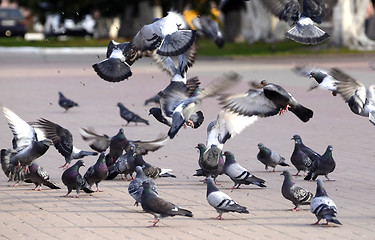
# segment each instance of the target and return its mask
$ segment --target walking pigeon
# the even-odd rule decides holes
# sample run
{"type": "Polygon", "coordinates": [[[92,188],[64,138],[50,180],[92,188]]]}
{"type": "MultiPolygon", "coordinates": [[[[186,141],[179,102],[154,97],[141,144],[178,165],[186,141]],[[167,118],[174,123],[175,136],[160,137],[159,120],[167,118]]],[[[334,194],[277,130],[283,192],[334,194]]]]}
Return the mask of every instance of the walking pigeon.
{"type": "Polygon", "coordinates": [[[54,146],[58,151],[65,159],[65,164],[60,167],[67,168],[70,164],[72,160],[80,159],[86,156],[95,156],[99,153],[96,152],[86,151],[76,148],[73,144],[73,136],[69,130],[53,122],[43,118],[42,118],[37,121],[30,123],[36,130],[41,130],[38,133],[38,137],[49,139],[53,141],[54,146]]]}
{"type": "Polygon", "coordinates": [[[92,185],[95,184],[97,189],[96,192],[102,192],[99,188],[99,182],[106,178],[108,174],[108,170],[107,166],[105,162],[105,152],[102,152],[99,156],[99,157],[96,163],[88,168],[85,174],[84,173],[84,178],[87,183],[90,187],[91,190],[92,185]]]}
{"type": "Polygon", "coordinates": [[[127,125],[132,122],[134,122],[137,126],[137,123],[145,123],[146,125],[150,125],[149,124],[148,120],[146,120],[142,118],[137,114],[131,111],[122,104],[123,103],[118,102],[117,105],[118,106],[120,111],[120,115],[123,119],[127,121],[127,125]]]}
{"type": "Polygon", "coordinates": [[[29,165],[30,165],[38,158],[45,154],[46,152],[53,143],[50,139],[45,139],[40,141],[39,142],[34,128],[8,108],[2,107],[4,114],[8,121],[9,128],[10,128],[13,134],[13,144],[15,148],[11,153],[9,161],[9,178],[15,180],[15,178],[19,173],[22,170],[26,172],[29,165]]]}
{"type": "Polygon", "coordinates": [[[253,116],[266,117],[273,116],[277,114],[281,114],[285,111],[289,110],[295,114],[301,121],[306,122],[313,117],[313,111],[305,107],[299,103],[297,101],[293,96],[280,86],[263,80],[260,84],[252,82],[253,85],[260,89],[249,89],[246,93],[242,94],[223,96],[221,98],[221,103],[225,108],[237,113],[247,116],[253,116]]]}
{"type": "Polygon", "coordinates": [[[234,156],[231,152],[227,151],[224,154],[225,158],[224,173],[229,176],[234,183],[234,185],[231,189],[233,190],[235,188],[239,188],[241,184],[243,184],[247,185],[252,184],[256,185],[260,187],[266,187],[265,182],[266,181],[262,179],[257,177],[249,172],[248,170],[243,167],[235,160],[234,156]]]}
{"type": "Polygon", "coordinates": [[[291,163],[295,166],[298,172],[294,176],[298,176],[300,171],[304,171],[306,172],[311,166],[313,162],[314,161],[320,157],[320,154],[317,153],[308,147],[303,144],[302,141],[301,137],[298,135],[294,135],[292,139],[290,139],[295,141],[295,144],[293,152],[290,159],[291,159],[291,163]]]}
{"type": "Polygon", "coordinates": [[[313,224],[318,225],[321,219],[326,219],[326,226],[330,222],[337,224],[342,225],[338,219],[337,218],[337,208],[335,204],[332,199],[328,197],[326,190],[324,188],[322,179],[318,179],[317,182],[317,187],[315,196],[311,202],[310,205],[311,212],[316,215],[317,219],[316,223],[313,224]]]}
{"type": "Polygon", "coordinates": [[[150,190],[157,194],[158,194],[156,187],[154,182],[145,175],[143,171],[141,166],[136,166],[136,177],[129,183],[128,187],[128,191],[129,193],[135,200],[136,201],[134,205],[138,206],[138,205],[141,201],[141,197],[143,190],[143,185],[142,187],[143,182],[148,181],[150,182],[150,190]]]}
{"type": "Polygon", "coordinates": [[[44,185],[52,189],[60,189],[60,188],[56,183],[52,181],[50,175],[40,166],[35,162],[29,166],[28,169],[28,173],[27,173],[25,182],[29,181],[35,184],[35,186],[34,190],[39,191],[41,190],[41,186],[44,185]]]}
{"type": "Polygon", "coordinates": [[[60,107],[64,108],[65,110],[66,113],[70,108],[74,107],[78,107],[79,105],[75,102],[65,97],[62,92],[58,92],[59,96],[58,102],[60,107]]]}
{"type": "Polygon", "coordinates": [[[93,193],[94,191],[90,189],[86,181],[79,172],[80,167],[84,166],[84,162],[82,160],[78,160],[74,165],[64,171],[61,178],[65,186],[67,186],[68,190],[67,194],[63,196],[66,197],[70,194],[72,190],[76,190],[76,194],[75,197],[78,198],[81,188],[84,192],[89,193],[93,193]]]}
{"type": "Polygon", "coordinates": [[[267,9],[281,20],[288,22],[293,28],[286,32],[285,36],[290,39],[302,44],[308,44],[313,45],[318,44],[328,39],[329,35],[318,27],[316,27],[314,23],[320,24],[325,17],[329,16],[334,6],[337,2],[337,0],[328,0],[324,1],[318,0],[303,0],[302,11],[298,0],[262,0],[262,2],[267,9]]]}
{"type": "Polygon", "coordinates": [[[332,156],[333,145],[328,145],[328,146],[324,154],[314,161],[311,166],[308,173],[304,179],[305,180],[313,180],[313,181],[320,175],[324,175],[327,179],[328,180],[332,180],[328,178],[328,174],[334,171],[336,164],[332,156]]]}
{"type": "Polygon", "coordinates": [[[172,203],[165,200],[159,197],[155,192],[150,189],[152,189],[150,181],[145,181],[142,183],[143,191],[141,197],[141,205],[144,211],[153,215],[155,219],[153,221],[153,228],[160,220],[160,218],[168,217],[172,217],[177,215],[189,217],[194,217],[191,211],[181,208],[172,203]]]}
{"type": "Polygon", "coordinates": [[[317,88],[332,91],[332,95],[335,96],[337,95],[337,80],[330,75],[328,70],[320,68],[308,66],[304,66],[300,65],[293,68],[293,71],[303,76],[306,76],[310,78],[314,78],[317,84],[313,84],[309,89],[309,91],[317,88]]]}
{"type": "Polygon", "coordinates": [[[288,170],[284,170],[280,175],[284,175],[284,180],[281,188],[281,192],[284,197],[292,202],[295,206],[296,207],[291,210],[294,211],[298,211],[299,209],[299,205],[309,205],[313,198],[313,193],[312,193],[300,186],[296,185],[294,181],[292,176],[288,170]]]}
{"type": "Polygon", "coordinates": [[[210,176],[207,179],[207,191],[206,198],[209,204],[216,209],[216,211],[220,214],[215,219],[222,220],[223,220],[222,215],[224,212],[231,212],[244,213],[248,214],[249,212],[246,207],[240,205],[233,200],[226,194],[223,192],[219,191],[219,190],[215,185],[215,184],[213,180],[210,176]]]}
{"type": "Polygon", "coordinates": [[[285,158],[281,156],[273,150],[270,149],[265,146],[264,144],[260,143],[258,145],[259,151],[257,155],[257,159],[265,165],[265,169],[267,172],[269,166],[273,168],[273,172],[275,172],[275,169],[277,165],[284,166],[288,166],[290,165],[286,163],[285,158]]]}
{"type": "Polygon", "coordinates": [[[130,67],[135,61],[143,56],[148,56],[155,52],[162,56],[177,56],[185,53],[194,43],[196,36],[196,30],[185,30],[187,26],[181,14],[174,12],[168,12],[168,15],[160,19],[156,19],[153,23],[143,26],[130,42],[127,42],[119,44],[112,40],[109,44],[107,49],[107,59],[93,65],[94,69],[101,78],[110,82],[118,82],[128,78],[132,75],[130,67]]]}
{"type": "Polygon", "coordinates": [[[334,78],[338,80],[337,85],[337,91],[348,104],[350,109],[353,113],[361,116],[368,117],[370,122],[375,125],[375,83],[367,88],[361,82],[357,80],[345,73],[341,70],[337,68],[332,68],[330,73],[334,78]]]}

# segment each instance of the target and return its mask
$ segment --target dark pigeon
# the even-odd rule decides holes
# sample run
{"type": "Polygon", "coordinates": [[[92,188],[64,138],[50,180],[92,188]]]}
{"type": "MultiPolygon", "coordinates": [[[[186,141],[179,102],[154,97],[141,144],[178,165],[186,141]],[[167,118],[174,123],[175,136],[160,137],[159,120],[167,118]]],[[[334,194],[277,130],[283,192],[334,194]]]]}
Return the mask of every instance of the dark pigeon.
{"type": "Polygon", "coordinates": [[[207,177],[207,191],[206,198],[209,204],[216,209],[216,211],[220,214],[215,218],[222,221],[222,214],[225,212],[232,212],[243,213],[248,214],[249,212],[246,207],[240,205],[233,200],[226,194],[223,192],[219,191],[211,177],[207,177]]]}
{"type": "Polygon", "coordinates": [[[318,179],[317,182],[317,187],[315,196],[311,202],[310,205],[311,212],[317,217],[317,221],[315,225],[319,224],[320,220],[325,219],[326,219],[326,226],[330,222],[337,224],[342,225],[338,219],[337,218],[337,208],[335,204],[332,199],[328,197],[326,190],[324,188],[322,179],[318,179]]]}
{"type": "Polygon", "coordinates": [[[70,108],[74,107],[78,107],[79,105],[75,102],[65,97],[62,92],[58,92],[59,96],[58,102],[60,107],[64,108],[65,110],[66,113],[70,108]]]}
{"type": "Polygon", "coordinates": [[[288,22],[293,28],[286,32],[285,36],[290,39],[302,44],[313,45],[321,43],[329,38],[328,34],[314,25],[316,23],[320,24],[324,18],[330,15],[334,6],[337,2],[337,0],[328,0],[324,1],[318,0],[303,0],[302,9],[298,0],[262,0],[262,2],[267,9],[281,20],[288,22]]]}
{"type": "Polygon", "coordinates": [[[291,159],[291,163],[295,166],[298,172],[294,176],[298,176],[300,171],[308,171],[312,164],[316,159],[320,157],[320,154],[317,153],[308,147],[305,146],[302,141],[301,137],[298,135],[294,135],[292,139],[290,139],[295,141],[295,144],[293,152],[290,159],[291,159]]]}
{"type": "Polygon", "coordinates": [[[141,201],[141,197],[143,190],[143,185],[142,187],[143,182],[148,181],[150,182],[150,190],[157,194],[158,194],[156,187],[154,182],[145,175],[143,171],[141,166],[136,166],[136,177],[129,183],[128,187],[128,191],[129,193],[135,200],[136,201],[134,205],[138,206],[138,205],[141,201]]]}
{"type": "Polygon", "coordinates": [[[272,167],[274,172],[277,165],[284,166],[288,166],[290,165],[286,163],[285,158],[281,156],[273,150],[270,149],[265,146],[264,144],[260,143],[258,145],[259,151],[257,155],[257,159],[265,165],[265,170],[268,170],[268,166],[272,167]]]}
{"type": "Polygon", "coordinates": [[[89,193],[93,193],[94,191],[90,189],[90,188],[86,181],[79,172],[79,168],[83,166],[84,166],[84,162],[82,160],[78,160],[74,165],[64,171],[61,178],[65,186],[66,185],[68,189],[68,190],[67,194],[63,196],[66,197],[70,194],[72,190],[76,190],[76,194],[75,197],[78,198],[81,188],[84,192],[89,193]]]}
{"type": "Polygon", "coordinates": [[[40,166],[35,162],[29,166],[28,170],[28,174],[26,176],[26,180],[24,181],[29,181],[35,184],[35,186],[34,190],[40,191],[41,190],[41,186],[44,185],[52,189],[60,189],[60,187],[56,184],[58,183],[53,182],[49,174],[40,166]]]}
{"type": "Polygon", "coordinates": [[[302,187],[296,185],[292,176],[288,170],[284,170],[280,175],[284,175],[284,180],[281,188],[281,192],[282,194],[286,199],[291,201],[295,206],[296,207],[291,210],[294,211],[298,211],[300,205],[309,205],[314,197],[313,193],[310,192],[302,187]]]}
{"type": "Polygon", "coordinates": [[[143,190],[141,197],[141,205],[144,211],[153,215],[155,219],[153,221],[153,228],[160,220],[160,218],[168,217],[172,217],[177,215],[189,217],[194,217],[191,211],[181,208],[172,203],[165,200],[159,197],[155,192],[151,190],[151,183],[148,181],[142,182],[143,190]]]}
{"type": "Polygon", "coordinates": [[[65,164],[60,167],[64,168],[68,168],[72,160],[80,159],[86,156],[95,156],[99,153],[96,152],[86,151],[76,148],[73,144],[73,136],[69,130],[53,122],[43,118],[41,118],[36,122],[32,122],[31,125],[36,129],[41,131],[41,135],[45,138],[50,139],[53,141],[54,146],[58,151],[65,159],[65,164]]]}
{"type": "Polygon", "coordinates": [[[143,123],[147,125],[149,125],[149,121],[142,118],[137,114],[131,111],[122,104],[123,103],[118,102],[117,105],[118,106],[120,111],[120,115],[123,119],[127,121],[127,125],[132,122],[133,122],[137,125],[139,123],[143,123]]]}
{"type": "Polygon", "coordinates": [[[257,177],[249,172],[248,170],[243,167],[235,160],[234,156],[231,152],[227,151],[224,154],[225,158],[224,173],[229,176],[234,183],[234,185],[231,189],[233,190],[235,188],[239,188],[241,184],[243,184],[247,185],[252,184],[256,185],[260,187],[266,187],[265,182],[266,181],[262,179],[257,177]]]}
{"type": "Polygon", "coordinates": [[[90,187],[91,190],[92,185],[95,184],[97,189],[96,191],[98,192],[102,191],[99,188],[99,182],[106,178],[108,174],[108,170],[107,166],[105,162],[105,152],[102,152],[99,156],[98,160],[97,161],[94,165],[89,167],[84,175],[84,178],[87,183],[90,187]]]}
{"type": "Polygon", "coordinates": [[[114,164],[109,167],[108,175],[106,179],[110,180],[114,179],[117,175],[122,174],[127,175],[131,175],[135,172],[136,168],[135,159],[136,152],[136,148],[134,144],[132,144],[129,149],[125,154],[118,157],[114,164]]]}
{"type": "Polygon", "coordinates": [[[138,152],[137,151],[135,158],[135,162],[136,166],[141,166],[144,173],[148,178],[155,179],[162,177],[169,177],[176,178],[176,176],[168,172],[172,171],[172,169],[163,169],[157,166],[151,165],[153,164],[148,163],[144,160],[142,155],[138,152]]]}
{"type": "Polygon", "coordinates": [[[249,116],[267,117],[282,114],[286,111],[289,110],[295,114],[301,121],[306,122],[310,120],[313,116],[313,111],[303,106],[289,93],[285,89],[278,85],[270,83],[264,80],[259,84],[252,81],[252,85],[258,89],[251,88],[246,93],[226,96],[221,96],[221,103],[225,108],[242,115],[249,116]]]}
{"type": "Polygon", "coordinates": [[[304,179],[305,180],[314,180],[320,175],[324,175],[327,179],[328,180],[332,180],[328,178],[328,174],[334,171],[336,164],[332,156],[332,152],[333,148],[332,145],[329,145],[326,150],[324,154],[314,161],[310,168],[308,173],[304,179]]]}

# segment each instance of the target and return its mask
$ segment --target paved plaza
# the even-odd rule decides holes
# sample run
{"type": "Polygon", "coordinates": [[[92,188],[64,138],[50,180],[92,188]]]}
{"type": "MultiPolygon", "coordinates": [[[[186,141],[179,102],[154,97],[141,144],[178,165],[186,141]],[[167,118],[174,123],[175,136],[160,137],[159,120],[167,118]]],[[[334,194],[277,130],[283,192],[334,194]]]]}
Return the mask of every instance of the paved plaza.
{"type": "MultiPolygon", "coordinates": [[[[163,168],[171,168],[178,178],[163,178],[155,180],[160,197],[193,212],[193,218],[179,217],[163,218],[156,227],[150,227],[153,217],[135,205],[127,190],[129,182],[121,179],[103,181],[100,185],[103,192],[89,194],[81,193],[79,198],[63,198],[68,191],[61,181],[63,158],[53,146],[37,161],[60,186],[60,190],[51,190],[44,186],[40,192],[33,191],[33,184],[22,183],[17,187],[11,187],[4,173],[0,173],[0,239],[218,239],[331,239],[375,239],[375,127],[364,117],[354,115],[340,96],[333,97],[330,92],[321,90],[307,91],[314,80],[296,75],[291,69],[297,64],[314,65],[327,68],[339,67],[368,86],[375,83],[375,72],[370,69],[369,63],[375,60],[375,55],[274,57],[252,58],[202,58],[198,56],[195,65],[188,71],[188,77],[199,76],[203,86],[228,71],[238,72],[244,81],[229,92],[245,92],[249,87],[246,81],[264,79],[281,85],[295,97],[300,103],[314,111],[314,116],[308,123],[302,123],[292,112],[259,120],[226,143],[223,149],[233,153],[238,162],[252,173],[266,181],[267,188],[260,188],[254,185],[244,186],[233,191],[228,189],[234,185],[228,176],[222,175],[218,177],[219,189],[229,195],[240,204],[248,208],[250,214],[224,213],[222,221],[213,219],[218,213],[206,202],[206,185],[201,182],[202,178],[192,176],[198,168],[198,153],[195,147],[198,143],[205,143],[207,125],[215,119],[221,108],[216,98],[211,98],[204,101],[201,107],[206,119],[199,129],[183,129],[161,149],[144,156],[145,161],[163,168]],[[338,217],[343,226],[322,226],[310,225],[316,221],[308,206],[301,206],[299,212],[292,212],[293,204],[284,198],[280,191],[283,179],[282,170],[287,169],[296,174],[294,166],[276,168],[276,172],[267,172],[256,158],[258,143],[262,143],[284,156],[289,164],[294,145],[290,138],[295,134],[299,134],[305,144],[321,154],[328,145],[333,145],[333,156],[336,162],[336,170],[329,176],[336,181],[324,182],[325,188],[338,207],[338,217]]],[[[100,134],[115,135],[120,128],[124,128],[126,137],[133,140],[151,140],[167,133],[168,127],[157,122],[147,111],[154,105],[144,106],[144,101],[164,88],[171,79],[148,59],[140,59],[132,66],[133,76],[127,80],[119,83],[109,83],[99,78],[90,65],[104,59],[105,52],[104,48],[102,53],[70,54],[57,54],[38,52],[0,53],[0,104],[9,108],[26,121],[34,121],[43,117],[72,131],[75,147],[87,150],[91,149],[79,134],[80,127],[92,127],[100,134]],[[117,102],[121,102],[130,109],[150,121],[150,125],[128,125],[119,115],[117,102]],[[58,91],[79,103],[79,107],[71,109],[66,113],[57,105],[58,91]]],[[[5,117],[0,113],[0,148],[11,148],[12,135],[5,117]]],[[[315,193],[316,182],[306,181],[301,177],[295,177],[296,183],[315,193]]],[[[98,157],[84,157],[85,166],[80,171],[83,176],[88,167],[95,163],[98,157]]]]}

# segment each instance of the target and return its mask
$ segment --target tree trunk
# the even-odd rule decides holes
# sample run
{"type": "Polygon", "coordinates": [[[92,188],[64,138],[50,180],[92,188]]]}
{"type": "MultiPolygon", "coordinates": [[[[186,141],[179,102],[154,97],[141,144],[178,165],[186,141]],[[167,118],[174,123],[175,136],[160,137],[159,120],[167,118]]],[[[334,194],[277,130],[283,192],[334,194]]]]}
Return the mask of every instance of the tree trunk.
{"type": "Polygon", "coordinates": [[[343,46],[351,48],[349,49],[362,50],[371,50],[375,49],[375,42],[368,38],[365,32],[365,23],[366,11],[370,0],[339,0],[333,12],[333,19],[334,23],[333,25],[332,42],[337,46],[341,47],[343,46]]]}

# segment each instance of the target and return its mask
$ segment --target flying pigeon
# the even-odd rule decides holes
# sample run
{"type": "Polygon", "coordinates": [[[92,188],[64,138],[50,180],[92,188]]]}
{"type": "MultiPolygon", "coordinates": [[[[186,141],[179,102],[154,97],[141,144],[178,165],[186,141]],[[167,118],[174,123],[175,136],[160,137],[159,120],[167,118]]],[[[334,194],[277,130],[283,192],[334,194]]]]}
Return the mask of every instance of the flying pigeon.
{"type": "Polygon", "coordinates": [[[267,9],[281,20],[288,22],[293,28],[285,33],[285,37],[302,44],[313,45],[318,44],[328,39],[329,35],[318,27],[316,27],[314,23],[320,24],[325,17],[330,15],[332,9],[337,2],[337,0],[327,0],[323,1],[319,0],[303,0],[302,11],[298,0],[262,0],[262,2],[267,9]]]}
{"type": "Polygon", "coordinates": [[[145,106],[146,106],[150,103],[154,103],[159,105],[160,103],[160,96],[157,94],[145,100],[144,105],[145,106]]]}
{"type": "Polygon", "coordinates": [[[226,194],[223,192],[219,191],[219,190],[215,185],[214,180],[209,176],[207,179],[207,191],[206,198],[209,204],[216,209],[216,211],[220,214],[215,219],[222,220],[223,220],[222,215],[224,212],[231,212],[244,213],[248,214],[249,212],[246,207],[240,205],[233,200],[226,194]]]}
{"type": "Polygon", "coordinates": [[[295,166],[298,172],[294,176],[298,176],[300,171],[304,171],[306,172],[311,166],[313,162],[314,161],[320,157],[320,154],[317,153],[310,148],[304,145],[300,136],[298,135],[294,135],[292,139],[290,139],[295,141],[295,144],[293,152],[290,159],[291,159],[291,163],[295,166]]]}
{"type": "Polygon", "coordinates": [[[134,122],[137,126],[137,123],[145,123],[146,125],[150,125],[149,124],[148,120],[146,120],[142,118],[137,114],[131,111],[122,104],[123,103],[118,102],[117,105],[118,106],[120,111],[120,115],[123,119],[127,121],[127,126],[130,122],[134,122]]]}
{"type": "Polygon", "coordinates": [[[130,42],[120,43],[120,44],[112,40],[109,44],[107,50],[107,59],[93,65],[94,69],[101,78],[110,82],[118,82],[128,78],[132,75],[130,67],[135,61],[143,56],[148,56],[155,52],[162,56],[177,56],[185,53],[194,43],[196,36],[196,30],[185,30],[187,27],[182,15],[175,12],[168,12],[168,16],[155,20],[153,23],[143,26],[130,42]]]}
{"type": "Polygon", "coordinates": [[[92,185],[95,184],[97,189],[96,192],[102,192],[99,188],[99,182],[100,182],[107,177],[108,173],[108,169],[105,160],[105,152],[102,152],[99,156],[99,157],[96,163],[88,168],[85,174],[84,173],[84,178],[87,183],[90,187],[91,190],[92,185]]]}
{"type": "Polygon", "coordinates": [[[114,164],[109,167],[108,175],[106,179],[111,180],[115,178],[118,174],[124,174],[125,176],[129,174],[132,175],[134,171],[135,173],[136,168],[135,159],[136,151],[135,147],[136,148],[134,144],[131,144],[130,148],[125,154],[118,157],[114,164]]]}
{"type": "Polygon", "coordinates": [[[266,117],[273,116],[277,114],[281,114],[285,111],[289,110],[295,114],[301,121],[306,122],[313,117],[313,111],[305,107],[299,103],[297,101],[293,96],[280,86],[263,80],[260,85],[254,82],[251,84],[260,89],[249,89],[246,93],[226,96],[221,96],[221,103],[225,108],[237,113],[247,116],[253,116],[266,117]]]}
{"type": "Polygon", "coordinates": [[[281,156],[276,152],[275,151],[268,148],[262,143],[259,143],[258,145],[259,151],[257,155],[257,159],[265,165],[265,170],[268,170],[268,166],[272,167],[274,172],[277,165],[284,166],[288,166],[290,165],[286,163],[285,158],[281,156]]]}
{"type": "Polygon", "coordinates": [[[64,108],[65,110],[66,113],[70,108],[74,107],[78,107],[79,105],[75,102],[65,97],[62,92],[58,92],[59,96],[58,102],[60,107],[64,108]]]}
{"type": "Polygon", "coordinates": [[[189,217],[194,217],[191,211],[181,208],[172,203],[165,200],[159,197],[152,189],[151,182],[147,181],[142,182],[143,190],[141,197],[141,205],[144,211],[153,215],[155,219],[152,226],[154,227],[160,220],[160,218],[168,217],[172,217],[177,215],[189,217]]]}
{"type": "Polygon", "coordinates": [[[60,189],[60,188],[56,183],[52,181],[50,175],[40,166],[35,162],[28,167],[28,172],[26,176],[25,182],[30,182],[35,184],[35,186],[34,190],[39,191],[41,190],[41,186],[44,185],[52,189],[60,189]]]}
{"type": "Polygon", "coordinates": [[[54,146],[58,151],[65,159],[65,164],[60,167],[64,168],[68,168],[72,160],[80,159],[86,156],[95,156],[99,153],[96,152],[86,151],[76,148],[73,144],[73,136],[69,130],[53,122],[43,118],[42,118],[37,121],[30,123],[38,132],[38,137],[49,139],[53,141],[54,146]]]}
{"type": "Polygon", "coordinates": [[[280,175],[284,175],[284,180],[281,188],[281,192],[284,197],[292,202],[295,206],[296,207],[291,210],[294,211],[298,211],[299,209],[299,205],[309,205],[313,198],[313,193],[312,193],[300,186],[296,185],[292,176],[288,170],[284,170],[280,175]]]}
{"type": "Polygon", "coordinates": [[[300,66],[293,67],[293,71],[303,76],[306,76],[310,78],[314,78],[317,84],[312,85],[309,89],[309,91],[317,88],[331,91],[333,96],[337,96],[337,83],[338,81],[330,75],[329,70],[324,69],[315,67],[298,65],[300,66]]]}
{"type": "Polygon", "coordinates": [[[39,141],[38,140],[36,133],[33,127],[9,109],[5,107],[2,107],[4,114],[8,121],[9,128],[10,128],[13,134],[13,144],[15,148],[11,153],[9,161],[9,173],[8,177],[11,179],[15,179],[16,175],[18,175],[21,170],[27,171],[28,166],[32,164],[35,160],[45,154],[46,152],[53,143],[50,139],[46,139],[39,141]]]}
{"type": "Polygon", "coordinates": [[[232,152],[226,151],[224,154],[225,158],[224,173],[229,176],[234,183],[234,185],[231,189],[233,190],[235,188],[239,188],[241,184],[243,184],[247,185],[252,184],[256,185],[260,187],[266,187],[265,182],[266,181],[260,178],[259,178],[252,174],[246,169],[239,164],[235,159],[235,158],[232,152]]]}
{"type": "Polygon", "coordinates": [[[337,218],[337,208],[335,204],[332,199],[328,196],[326,191],[324,188],[322,179],[318,179],[317,182],[317,187],[315,196],[311,202],[310,205],[311,212],[316,215],[317,219],[316,223],[313,224],[318,225],[321,219],[326,219],[326,226],[330,222],[337,224],[342,225],[338,219],[337,218]]]}
{"type": "Polygon", "coordinates": [[[143,190],[143,185],[142,187],[143,182],[148,181],[150,182],[150,190],[157,194],[158,194],[156,187],[154,182],[145,175],[143,171],[141,166],[136,166],[136,177],[129,183],[128,187],[128,191],[129,193],[135,200],[136,201],[134,205],[138,206],[138,205],[141,201],[141,197],[143,190]]]}
{"type": "Polygon", "coordinates": [[[334,171],[336,164],[332,156],[332,152],[333,148],[332,145],[328,145],[328,146],[324,154],[314,161],[311,166],[308,173],[304,179],[305,180],[313,180],[313,181],[320,175],[324,175],[327,179],[328,180],[332,180],[328,178],[328,174],[334,171]]]}
{"type": "Polygon", "coordinates": [[[70,194],[72,190],[76,190],[76,194],[75,197],[78,198],[81,188],[84,192],[89,193],[93,193],[94,191],[90,189],[90,188],[86,181],[79,172],[79,168],[83,166],[84,166],[84,162],[82,160],[78,160],[74,165],[64,171],[61,178],[63,183],[68,189],[68,193],[63,197],[67,197],[70,194]]]}
{"type": "Polygon", "coordinates": [[[199,143],[196,147],[198,149],[199,153],[198,166],[199,164],[200,169],[197,170],[196,174],[193,175],[196,176],[204,176],[206,177],[211,176],[214,180],[216,183],[216,177],[224,173],[224,159],[220,149],[215,146],[216,145],[211,145],[211,147],[209,150],[203,143],[199,143]]]}
{"type": "Polygon", "coordinates": [[[375,83],[367,88],[359,81],[348,75],[341,70],[337,68],[330,69],[330,74],[336,79],[338,80],[337,85],[337,93],[341,95],[343,99],[347,102],[352,112],[356,114],[361,116],[368,117],[370,122],[375,125],[375,83]]]}

